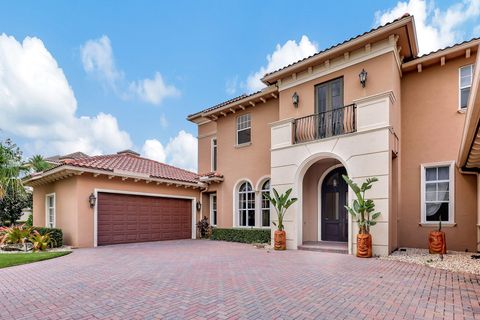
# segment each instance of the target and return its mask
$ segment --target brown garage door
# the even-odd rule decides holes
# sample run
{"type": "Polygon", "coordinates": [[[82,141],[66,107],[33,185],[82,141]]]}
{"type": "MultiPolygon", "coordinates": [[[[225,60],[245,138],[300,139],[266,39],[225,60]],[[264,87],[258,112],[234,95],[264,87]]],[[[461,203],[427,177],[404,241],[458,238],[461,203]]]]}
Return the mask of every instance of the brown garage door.
{"type": "Polygon", "coordinates": [[[165,240],[186,239],[191,238],[192,230],[192,205],[191,200],[171,198],[105,193],[98,193],[97,221],[98,225],[97,232],[97,244],[102,245],[165,240]]]}

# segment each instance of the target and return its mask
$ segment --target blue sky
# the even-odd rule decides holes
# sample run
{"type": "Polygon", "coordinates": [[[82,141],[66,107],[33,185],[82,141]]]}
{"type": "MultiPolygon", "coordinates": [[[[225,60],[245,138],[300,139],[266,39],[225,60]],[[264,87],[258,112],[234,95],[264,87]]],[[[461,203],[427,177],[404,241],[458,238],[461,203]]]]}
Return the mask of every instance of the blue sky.
{"type": "Polygon", "coordinates": [[[433,49],[472,37],[479,33],[480,1],[431,1],[411,0],[406,2],[388,1],[325,2],[321,1],[110,1],[14,1],[3,3],[0,15],[0,67],[0,138],[11,137],[21,146],[27,156],[37,153],[48,155],[79,150],[91,153],[106,153],[129,147],[147,156],[192,170],[196,169],[195,139],[196,127],[185,119],[187,115],[242,93],[257,89],[252,84],[256,74],[344,40],[400,15],[407,10],[415,15],[421,48],[433,49]],[[33,38],[31,45],[22,41],[27,37],[33,38]]]}

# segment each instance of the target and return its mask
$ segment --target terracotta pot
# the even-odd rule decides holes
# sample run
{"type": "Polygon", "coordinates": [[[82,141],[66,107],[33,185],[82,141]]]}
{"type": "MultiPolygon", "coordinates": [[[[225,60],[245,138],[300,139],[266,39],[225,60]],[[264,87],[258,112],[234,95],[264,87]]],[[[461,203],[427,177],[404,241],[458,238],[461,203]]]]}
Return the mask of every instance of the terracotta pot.
{"type": "Polygon", "coordinates": [[[429,235],[429,253],[432,254],[445,254],[447,253],[446,242],[445,233],[442,231],[431,231],[429,235]]]}
{"type": "Polygon", "coordinates": [[[274,235],[274,249],[277,250],[286,250],[286,233],[284,230],[280,231],[281,230],[275,230],[274,235]]]}
{"type": "Polygon", "coordinates": [[[366,258],[371,258],[372,256],[372,238],[370,234],[357,234],[357,251],[356,255],[357,257],[366,258]]]}

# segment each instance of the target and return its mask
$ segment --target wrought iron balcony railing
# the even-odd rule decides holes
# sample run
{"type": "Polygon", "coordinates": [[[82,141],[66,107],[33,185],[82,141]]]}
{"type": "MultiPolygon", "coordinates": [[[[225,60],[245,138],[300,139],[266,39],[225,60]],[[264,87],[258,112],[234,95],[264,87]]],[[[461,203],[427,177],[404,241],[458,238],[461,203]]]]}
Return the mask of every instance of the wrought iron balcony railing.
{"type": "Polygon", "coordinates": [[[354,132],[356,131],[356,104],[352,104],[344,107],[299,118],[294,120],[293,126],[294,134],[294,143],[299,143],[317,140],[354,132]]]}

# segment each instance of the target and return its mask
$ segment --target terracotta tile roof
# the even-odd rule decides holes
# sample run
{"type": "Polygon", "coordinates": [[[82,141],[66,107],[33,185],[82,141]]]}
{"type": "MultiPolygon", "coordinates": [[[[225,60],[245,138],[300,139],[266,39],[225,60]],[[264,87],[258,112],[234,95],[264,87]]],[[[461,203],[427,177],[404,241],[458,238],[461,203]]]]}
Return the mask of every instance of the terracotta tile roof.
{"type": "Polygon", "coordinates": [[[282,70],[288,68],[301,62],[309,59],[330,50],[354,40],[361,37],[378,30],[399,21],[406,18],[410,17],[410,14],[406,13],[403,16],[392,21],[372,29],[361,34],[355,36],[336,44],[329,47],[314,54],[297,61],[276,70],[265,74],[264,77],[266,77],[282,70]]]}
{"type": "Polygon", "coordinates": [[[465,44],[475,41],[480,39],[480,37],[474,37],[474,38],[450,45],[451,46],[444,47],[428,53],[423,54],[420,56],[415,59],[418,59],[423,58],[430,55],[443,51],[465,44]]]}
{"type": "Polygon", "coordinates": [[[213,110],[217,109],[234,102],[241,100],[250,96],[252,96],[261,92],[261,90],[250,94],[243,94],[234,98],[227,100],[215,105],[202,110],[196,113],[188,115],[187,118],[189,118],[202,113],[209,112],[213,110]]]}
{"type": "MultiPolygon", "coordinates": [[[[94,156],[76,159],[72,159],[64,162],[59,166],[71,166],[119,173],[143,176],[147,176],[151,178],[165,179],[175,181],[180,181],[184,182],[197,183],[199,176],[195,173],[169,165],[149,159],[141,157],[129,152],[123,152],[115,154],[94,156]]],[[[57,166],[49,170],[60,167],[57,166]]]]}
{"type": "Polygon", "coordinates": [[[50,162],[56,163],[60,163],[62,159],[76,159],[88,157],[90,156],[82,152],[75,152],[73,153],[68,154],[61,156],[62,155],[57,155],[46,158],[45,161],[50,162]]]}

